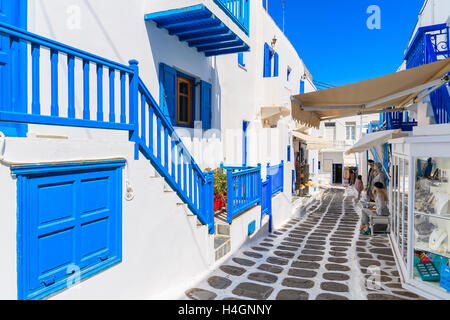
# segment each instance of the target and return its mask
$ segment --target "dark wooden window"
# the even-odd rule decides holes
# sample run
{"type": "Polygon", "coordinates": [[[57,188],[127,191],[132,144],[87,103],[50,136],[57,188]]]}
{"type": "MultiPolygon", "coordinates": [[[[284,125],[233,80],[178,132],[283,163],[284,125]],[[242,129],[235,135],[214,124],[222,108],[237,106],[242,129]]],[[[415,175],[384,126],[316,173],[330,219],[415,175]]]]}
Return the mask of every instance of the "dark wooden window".
{"type": "Polygon", "coordinates": [[[193,99],[192,94],[193,88],[192,81],[181,76],[177,76],[177,124],[189,126],[193,126],[192,111],[192,103],[193,99]]]}

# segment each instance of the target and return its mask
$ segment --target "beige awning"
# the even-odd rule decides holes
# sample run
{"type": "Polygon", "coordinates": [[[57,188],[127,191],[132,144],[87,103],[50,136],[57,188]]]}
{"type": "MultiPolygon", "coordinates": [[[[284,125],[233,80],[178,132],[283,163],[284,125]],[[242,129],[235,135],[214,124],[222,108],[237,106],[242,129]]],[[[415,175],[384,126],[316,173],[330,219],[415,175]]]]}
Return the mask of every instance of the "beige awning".
{"type": "Polygon", "coordinates": [[[382,145],[392,139],[394,139],[408,136],[408,133],[403,133],[400,129],[398,130],[393,130],[381,131],[368,134],[365,135],[353,145],[350,149],[346,151],[346,154],[349,154],[363,152],[372,148],[376,146],[382,145]]]}
{"type": "Polygon", "coordinates": [[[343,86],[290,97],[292,101],[292,115],[295,121],[318,127],[321,121],[329,119],[356,115],[387,112],[384,108],[391,107],[395,107],[393,111],[403,111],[408,105],[417,101],[421,100],[424,96],[418,96],[421,92],[427,89],[441,87],[450,81],[447,75],[450,71],[450,58],[447,59],[391,74],[381,77],[343,86]]]}
{"type": "Polygon", "coordinates": [[[328,141],[322,138],[316,137],[311,136],[300,132],[294,131],[293,130],[292,135],[295,137],[301,140],[306,144],[307,144],[307,149],[310,150],[318,150],[330,148],[334,145],[328,141]]]}
{"type": "Polygon", "coordinates": [[[269,107],[261,107],[261,119],[264,120],[270,118],[274,116],[281,116],[285,117],[290,115],[291,113],[290,109],[286,107],[282,106],[279,107],[275,106],[271,106],[269,107]]]}

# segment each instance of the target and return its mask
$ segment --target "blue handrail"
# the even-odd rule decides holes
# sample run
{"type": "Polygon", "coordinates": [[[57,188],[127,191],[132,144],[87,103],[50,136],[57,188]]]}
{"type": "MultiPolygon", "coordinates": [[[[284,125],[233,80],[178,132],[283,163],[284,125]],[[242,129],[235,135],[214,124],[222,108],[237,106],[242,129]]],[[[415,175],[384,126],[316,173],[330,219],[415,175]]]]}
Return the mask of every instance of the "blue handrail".
{"type": "MultiPolygon", "coordinates": [[[[7,24],[0,23],[0,34],[9,37],[12,49],[17,47],[19,42],[31,45],[31,79],[32,91],[31,114],[26,107],[24,111],[8,111],[0,106],[0,121],[66,126],[112,129],[129,131],[130,141],[135,142],[135,160],[139,157],[140,152],[146,157],[180,198],[199,219],[202,223],[209,226],[209,233],[214,234],[214,178],[212,173],[203,173],[162,111],[139,76],[138,62],[131,59],[129,67],[98,56],[34,34],[7,24]],[[40,97],[41,89],[40,77],[42,61],[40,55],[42,47],[50,51],[50,76],[51,102],[47,113],[42,110],[40,97]],[[67,85],[68,99],[64,109],[59,104],[59,55],[66,55],[68,74],[67,85]],[[75,60],[79,60],[82,74],[83,106],[82,114],[76,115],[75,104],[75,60]],[[105,119],[103,101],[105,86],[103,82],[105,67],[108,72],[108,89],[109,101],[108,110],[109,116],[105,119]],[[91,88],[96,88],[97,104],[95,110],[90,103],[91,88]],[[96,73],[96,86],[91,86],[91,71],[93,65],[96,73]],[[120,99],[116,100],[116,85],[120,91],[120,99]],[[118,87],[115,80],[116,73],[120,76],[118,87]],[[116,116],[116,109],[120,110],[120,114],[116,116]],[[126,100],[127,95],[129,100],[127,107],[126,100]]],[[[13,59],[11,77],[17,77],[19,61],[13,59]]],[[[26,68],[23,75],[28,78],[26,68]]]]}

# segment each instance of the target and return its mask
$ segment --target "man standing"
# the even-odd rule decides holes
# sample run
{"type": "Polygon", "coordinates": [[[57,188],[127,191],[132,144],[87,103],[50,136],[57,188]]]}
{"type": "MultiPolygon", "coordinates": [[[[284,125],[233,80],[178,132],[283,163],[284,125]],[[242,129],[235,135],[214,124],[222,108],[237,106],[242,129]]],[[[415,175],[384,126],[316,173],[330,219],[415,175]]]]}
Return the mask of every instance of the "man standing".
{"type": "Polygon", "coordinates": [[[372,184],[374,176],[373,175],[374,165],[374,161],[372,160],[368,160],[369,170],[368,176],[367,191],[367,195],[369,199],[371,199],[373,195],[372,194],[372,184]]]}

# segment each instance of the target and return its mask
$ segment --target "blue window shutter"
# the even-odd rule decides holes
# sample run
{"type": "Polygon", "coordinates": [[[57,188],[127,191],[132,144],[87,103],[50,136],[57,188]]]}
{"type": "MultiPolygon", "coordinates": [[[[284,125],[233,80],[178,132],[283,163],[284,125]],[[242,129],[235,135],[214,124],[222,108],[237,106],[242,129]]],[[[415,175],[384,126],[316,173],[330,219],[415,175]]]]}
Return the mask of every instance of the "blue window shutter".
{"type": "Polygon", "coordinates": [[[211,129],[212,109],[212,88],[211,84],[204,81],[201,81],[201,117],[203,129],[207,130],[211,129]]]}
{"type": "Polygon", "coordinates": [[[275,52],[274,55],[274,77],[278,77],[279,75],[279,57],[278,53],[275,52]]]}
{"type": "Polygon", "coordinates": [[[160,68],[161,88],[161,99],[160,104],[163,109],[165,114],[170,118],[172,125],[176,125],[177,89],[177,73],[175,69],[165,64],[161,63],[160,68]]]}
{"type": "Polygon", "coordinates": [[[263,76],[266,77],[271,77],[271,65],[270,52],[270,48],[268,44],[266,43],[265,42],[264,49],[264,71],[263,76]]]}
{"type": "Polygon", "coordinates": [[[69,285],[67,277],[78,270],[82,279],[121,261],[122,253],[121,223],[122,169],[124,162],[107,163],[101,162],[88,165],[69,165],[56,169],[52,166],[38,166],[24,169],[25,172],[20,172],[21,168],[13,169],[18,177],[18,196],[21,200],[19,206],[21,241],[18,245],[18,251],[21,258],[18,265],[19,287],[19,299],[39,299],[58,291],[69,285]]]}
{"type": "Polygon", "coordinates": [[[300,83],[300,94],[304,94],[305,92],[305,84],[303,80],[301,80],[300,83]]]}

